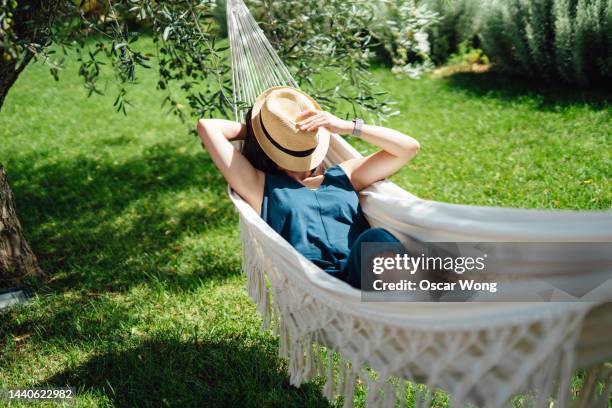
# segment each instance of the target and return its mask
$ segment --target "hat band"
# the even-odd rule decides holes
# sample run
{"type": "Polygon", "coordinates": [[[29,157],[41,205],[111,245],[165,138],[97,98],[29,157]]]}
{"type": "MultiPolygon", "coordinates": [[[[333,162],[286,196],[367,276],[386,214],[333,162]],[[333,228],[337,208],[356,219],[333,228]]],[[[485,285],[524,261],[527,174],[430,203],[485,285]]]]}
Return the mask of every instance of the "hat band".
{"type": "Polygon", "coordinates": [[[278,149],[285,153],[295,157],[306,157],[310,155],[315,151],[316,147],[311,149],[301,151],[297,151],[288,149],[281,145],[270,136],[262,120],[261,114],[259,115],[259,119],[263,132],[269,141],[278,149]]]}

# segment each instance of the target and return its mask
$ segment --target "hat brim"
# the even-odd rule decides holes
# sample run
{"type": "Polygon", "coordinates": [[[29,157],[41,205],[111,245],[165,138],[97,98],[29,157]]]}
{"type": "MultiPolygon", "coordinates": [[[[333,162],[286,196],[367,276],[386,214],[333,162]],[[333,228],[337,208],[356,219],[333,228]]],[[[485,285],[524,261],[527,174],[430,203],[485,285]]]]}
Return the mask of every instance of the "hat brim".
{"type": "Polygon", "coordinates": [[[318,143],[314,151],[310,155],[303,157],[294,156],[278,149],[265,135],[261,125],[260,118],[261,110],[267,96],[273,91],[280,89],[292,89],[301,93],[313,102],[316,109],[320,110],[320,105],[309,95],[295,88],[287,86],[271,87],[265,91],[258,97],[253,106],[251,116],[251,123],[256,138],[263,151],[279,166],[284,169],[292,171],[308,171],[317,167],[324,159],[329,148],[331,134],[325,127],[319,127],[317,135],[318,137],[318,143]]]}

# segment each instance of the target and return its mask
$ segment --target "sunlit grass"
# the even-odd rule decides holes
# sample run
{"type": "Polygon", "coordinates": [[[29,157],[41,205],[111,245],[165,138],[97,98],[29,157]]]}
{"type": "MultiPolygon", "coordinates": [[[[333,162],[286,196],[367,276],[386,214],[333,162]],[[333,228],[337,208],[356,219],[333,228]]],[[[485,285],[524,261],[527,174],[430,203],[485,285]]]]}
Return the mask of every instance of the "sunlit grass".
{"type": "Polygon", "coordinates": [[[416,81],[395,78],[386,71],[380,71],[377,76],[384,87],[391,90],[401,114],[391,119],[389,125],[403,130],[420,141],[421,149],[417,158],[392,179],[422,198],[464,204],[535,208],[568,209],[610,209],[612,205],[612,161],[610,153],[612,146],[612,104],[606,91],[585,91],[548,87],[504,77],[494,73],[461,73],[447,78],[416,81]]]}

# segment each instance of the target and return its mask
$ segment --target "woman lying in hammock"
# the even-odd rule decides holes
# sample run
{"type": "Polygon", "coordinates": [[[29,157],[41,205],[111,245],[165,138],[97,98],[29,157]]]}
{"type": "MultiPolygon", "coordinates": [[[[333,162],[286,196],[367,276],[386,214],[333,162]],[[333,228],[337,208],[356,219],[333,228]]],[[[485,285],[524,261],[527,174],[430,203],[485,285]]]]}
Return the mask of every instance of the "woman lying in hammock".
{"type": "Polygon", "coordinates": [[[201,119],[198,123],[198,130],[202,143],[229,184],[271,227],[308,259],[325,271],[357,288],[361,288],[361,242],[399,242],[389,231],[379,228],[370,228],[361,211],[357,193],[376,182],[392,175],[417,154],[420,146],[416,140],[397,131],[383,127],[363,124],[362,120],[346,121],[320,109],[318,103],[302,91],[289,87],[275,87],[267,90],[258,98],[246,116],[246,124],[220,119],[201,119]],[[363,158],[352,159],[325,169],[322,162],[330,144],[330,133],[351,134],[379,147],[379,151],[363,158]],[[242,152],[234,148],[230,141],[244,139],[242,152]]]}

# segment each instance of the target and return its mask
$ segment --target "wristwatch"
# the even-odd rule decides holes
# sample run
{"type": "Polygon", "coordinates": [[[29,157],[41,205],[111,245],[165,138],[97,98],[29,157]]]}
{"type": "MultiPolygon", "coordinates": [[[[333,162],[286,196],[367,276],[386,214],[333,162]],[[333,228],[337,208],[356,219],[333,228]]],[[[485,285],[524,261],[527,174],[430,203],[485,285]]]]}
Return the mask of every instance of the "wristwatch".
{"type": "Polygon", "coordinates": [[[353,136],[359,137],[361,136],[361,132],[364,121],[363,120],[359,118],[356,118],[352,120],[352,121],[354,125],[352,133],[353,136]]]}

